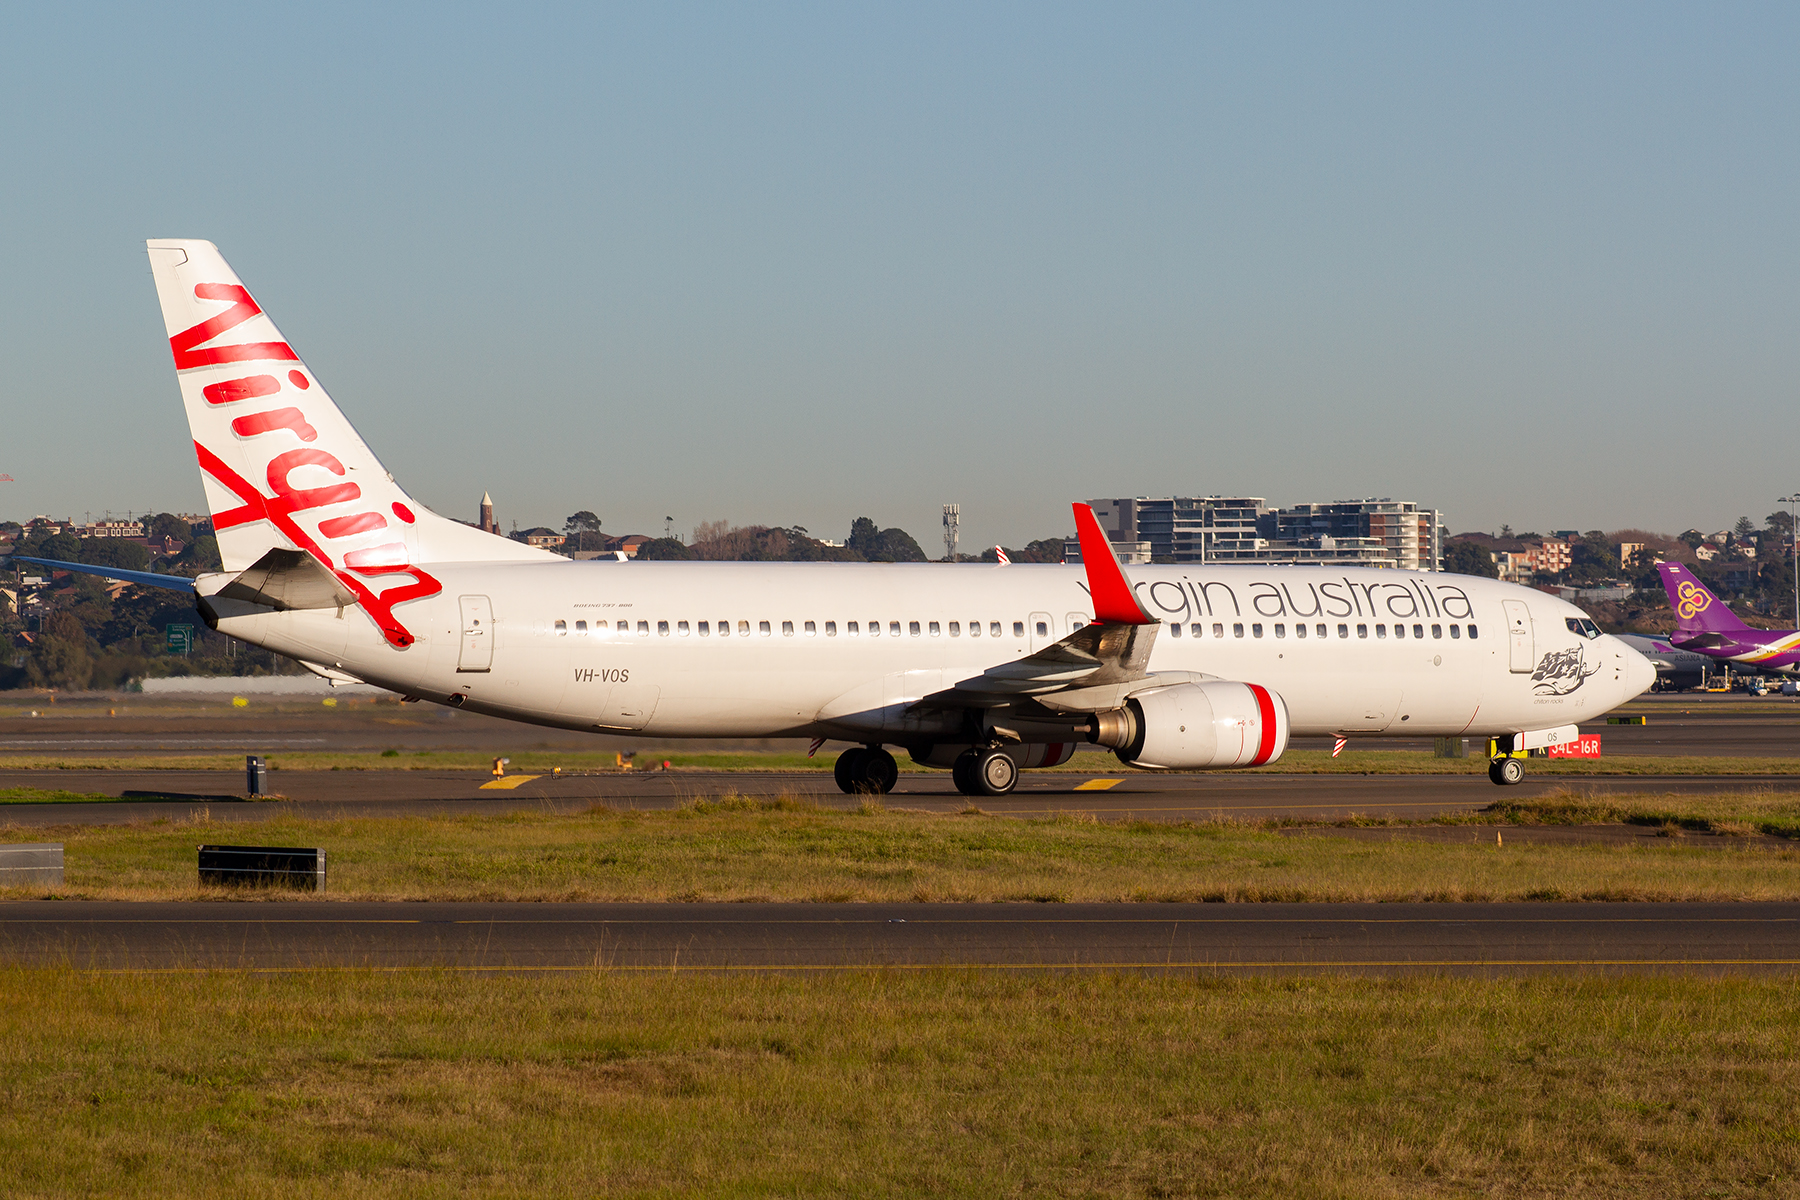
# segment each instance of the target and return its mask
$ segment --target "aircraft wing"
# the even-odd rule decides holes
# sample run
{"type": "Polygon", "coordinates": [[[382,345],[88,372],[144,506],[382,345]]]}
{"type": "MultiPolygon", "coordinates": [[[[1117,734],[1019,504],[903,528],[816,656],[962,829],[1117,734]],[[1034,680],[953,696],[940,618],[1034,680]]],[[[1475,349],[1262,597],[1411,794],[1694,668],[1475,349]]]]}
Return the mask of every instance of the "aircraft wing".
{"type": "Polygon", "coordinates": [[[166,575],[18,555],[13,555],[9,558],[14,562],[25,562],[132,583],[137,585],[194,593],[195,581],[187,577],[166,575]]]}
{"type": "Polygon", "coordinates": [[[1129,684],[1150,677],[1146,667],[1161,622],[1142,607],[1089,504],[1072,505],[1095,614],[1094,621],[1026,658],[1012,660],[919,700],[921,706],[943,708],[987,707],[1028,697],[1041,699],[1052,694],[1129,684]]]}

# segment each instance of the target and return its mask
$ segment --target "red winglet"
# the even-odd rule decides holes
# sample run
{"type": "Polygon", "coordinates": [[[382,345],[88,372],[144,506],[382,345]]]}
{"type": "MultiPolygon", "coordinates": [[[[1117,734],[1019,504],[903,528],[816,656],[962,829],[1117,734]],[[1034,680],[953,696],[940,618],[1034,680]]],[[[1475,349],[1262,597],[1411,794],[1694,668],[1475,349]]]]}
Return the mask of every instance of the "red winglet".
{"type": "Polygon", "coordinates": [[[1113,549],[1089,505],[1076,502],[1073,508],[1083,564],[1086,568],[1091,596],[1094,603],[1096,621],[1137,625],[1158,624],[1157,620],[1143,609],[1124,574],[1113,549]]]}

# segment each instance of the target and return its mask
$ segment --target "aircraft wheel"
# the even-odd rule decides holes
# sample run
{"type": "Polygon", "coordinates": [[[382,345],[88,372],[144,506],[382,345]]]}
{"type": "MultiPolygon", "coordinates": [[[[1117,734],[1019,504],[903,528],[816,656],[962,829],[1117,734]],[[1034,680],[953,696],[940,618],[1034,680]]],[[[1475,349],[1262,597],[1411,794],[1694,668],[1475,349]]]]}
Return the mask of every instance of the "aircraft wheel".
{"type": "Polygon", "coordinates": [[[972,749],[961,753],[954,762],[952,768],[952,777],[958,791],[962,794],[971,796],[981,794],[975,780],[976,763],[979,756],[978,752],[972,749]]]}
{"type": "Polygon", "coordinates": [[[1525,774],[1525,765],[1522,760],[1509,756],[1491,760],[1489,771],[1491,781],[1498,785],[1515,785],[1523,781],[1525,774]]]}
{"type": "Polygon", "coordinates": [[[886,794],[892,791],[898,779],[898,766],[893,756],[884,749],[878,746],[866,748],[863,752],[857,791],[874,794],[886,794]]]}
{"type": "Polygon", "coordinates": [[[1018,767],[1012,758],[1003,750],[988,750],[980,753],[974,764],[973,777],[979,794],[990,796],[1003,796],[1014,790],[1018,777],[1018,767]]]}
{"type": "Polygon", "coordinates": [[[834,765],[834,775],[835,781],[842,792],[849,794],[857,792],[863,775],[863,764],[870,752],[865,747],[853,747],[839,754],[834,765]]]}

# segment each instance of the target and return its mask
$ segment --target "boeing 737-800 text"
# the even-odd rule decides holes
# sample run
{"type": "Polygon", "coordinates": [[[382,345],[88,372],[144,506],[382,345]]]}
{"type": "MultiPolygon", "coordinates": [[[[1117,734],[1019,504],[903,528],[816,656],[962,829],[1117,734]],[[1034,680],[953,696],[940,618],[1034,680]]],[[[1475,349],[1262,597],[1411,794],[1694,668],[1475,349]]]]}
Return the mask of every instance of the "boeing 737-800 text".
{"type": "Polygon", "coordinates": [[[1651,686],[1652,665],[1554,596],[1481,578],[1394,570],[1253,566],[1135,568],[1129,581],[1087,505],[1074,506],[1083,566],[577,562],[437,516],[406,494],[386,472],[210,242],[158,239],[148,250],[224,569],[192,581],[198,609],[212,629],[292,657],[331,679],[366,681],[410,697],[545,726],[683,737],[817,736],[856,743],[837,760],[844,789],[887,791],[897,772],[890,745],[953,773],[971,795],[1010,791],[1020,768],[1062,762],[1082,740],[1108,746],[1132,766],[1172,770],[1249,767],[1277,760],[1291,735],[1499,736],[1495,782],[1518,782],[1523,750],[1573,738],[1577,720],[1592,720],[1651,686]]]}

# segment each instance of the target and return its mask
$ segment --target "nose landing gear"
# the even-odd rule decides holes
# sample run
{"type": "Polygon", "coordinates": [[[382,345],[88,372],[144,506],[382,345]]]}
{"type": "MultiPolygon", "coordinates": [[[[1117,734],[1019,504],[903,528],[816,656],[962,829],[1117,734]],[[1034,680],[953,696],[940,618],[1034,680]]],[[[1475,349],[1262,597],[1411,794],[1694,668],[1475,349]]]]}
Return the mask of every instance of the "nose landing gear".
{"type": "Polygon", "coordinates": [[[850,794],[888,794],[897,782],[898,769],[895,758],[879,745],[864,747],[854,747],[839,754],[834,767],[834,778],[841,791],[850,794]]]}
{"type": "Polygon", "coordinates": [[[1523,781],[1525,774],[1525,763],[1520,759],[1509,755],[1495,758],[1490,761],[1489,772],[1490,780],[1497,785],[1515,785],[1523,781]]]}

